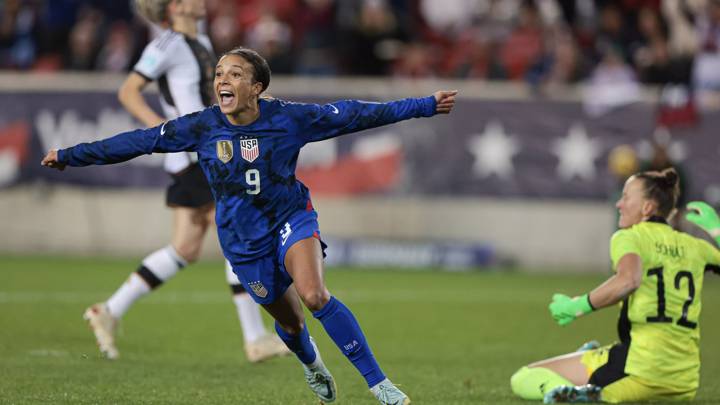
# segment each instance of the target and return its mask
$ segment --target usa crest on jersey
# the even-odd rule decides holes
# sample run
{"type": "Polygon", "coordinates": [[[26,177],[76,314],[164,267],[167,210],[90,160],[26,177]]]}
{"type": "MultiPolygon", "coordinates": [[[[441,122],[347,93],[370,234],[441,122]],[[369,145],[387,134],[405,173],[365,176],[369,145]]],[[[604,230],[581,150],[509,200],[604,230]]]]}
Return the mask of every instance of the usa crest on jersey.
{"type": "Polygon", "coordinates": [[[265,298],[268,294],[268,291],[260,281],[256,281],[252,282],[249,282],[248,284],[252,290],[257,296],[261,298],[265,298]]]}
{"type": "Polygon", "coordinates": [[[259,144],[257,139],[247,139],[245,140],[240,140],[241,154],[242,158],[249,162],[253,162],[259,155],[259,144]]]}
{"type": "Polygon", "coordinates": [[[219,140],[216,144],[216,152],[218,159],[224,163],[228,163],[232,159],[233,155],[233,146],[232,141],[228,140],[219,140]]]}

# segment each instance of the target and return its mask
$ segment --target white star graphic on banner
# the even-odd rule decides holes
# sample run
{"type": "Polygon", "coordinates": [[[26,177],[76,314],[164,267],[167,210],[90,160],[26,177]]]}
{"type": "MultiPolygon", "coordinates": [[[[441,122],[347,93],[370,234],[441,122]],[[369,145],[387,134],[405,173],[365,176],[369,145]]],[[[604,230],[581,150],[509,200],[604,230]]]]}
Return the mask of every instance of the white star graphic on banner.
{"type": "Polygon", "coordinates": [[[600,142],[589,138],[583,124],[576,123],[571,126],[566,137],[554,140],[552,150],[559,159],[558,165],[556,171],[559,177],[566,181],[578,177],[585,180],[591,180],[595,178],[595,167],[594,163],[600,153],[600,142]]]}
{"type": "Polygon", "coordinates": [[[468,143],[468,146],[475,159],[473,169],[474,173],[480,177],[487,177],[494,173],[501,178],[508,178],[513,174],[514,170],[512,158],[519,151],[519,144],[514,138],[506,133],[501,123],[497,121],[489,121],[482,134],[474,134],[468,143]]]}

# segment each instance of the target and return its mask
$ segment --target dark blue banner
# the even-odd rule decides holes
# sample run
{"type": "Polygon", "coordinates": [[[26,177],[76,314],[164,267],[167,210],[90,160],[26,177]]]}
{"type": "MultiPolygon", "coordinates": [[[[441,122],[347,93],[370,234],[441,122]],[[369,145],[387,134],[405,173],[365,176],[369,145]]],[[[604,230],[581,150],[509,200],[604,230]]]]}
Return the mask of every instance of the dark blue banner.
{"type": "MultiPolygon", "coordinates": [[[[718,133],[720,114],[704,114],[693,127],[666,129],[657,127],[656,107],[648,104],[635,104],[595,117],[587,117],[580,102],[561,102],[544,100],[500,101],[461,98],[451,115],[412,120],[390,126],[309,145],[301,153],[298,175],[316,195],[350,195],[366,193],[429,196],[481,196],[603,199],[618,188],[620,181],[608,168],[608,157],[618,145],[626,144],[640,157],[636,167],[631,154],[616,154],[614,163],[615,169],[649,166],[661,151],[682,168],[689,197],[720,201],[720,183],[718,133]],[[653,145],[663,146],[659,152],[653,145]]],[[[160,187],[168,184],[168,176],[162,171],[162,155],[144,157],[119,165],[89,168],[70,168],[61,173],[38,166],[46,150],[103,138],[139,126],[120,106],[114,93],[49,92],[45,93],[4,93],[0,101],[0,187],[41,180],[87,186],[120,187],[160,187]]],[[[328,101],[310,97],[293,97],[299,101],[321,102],[328,101]]]]}

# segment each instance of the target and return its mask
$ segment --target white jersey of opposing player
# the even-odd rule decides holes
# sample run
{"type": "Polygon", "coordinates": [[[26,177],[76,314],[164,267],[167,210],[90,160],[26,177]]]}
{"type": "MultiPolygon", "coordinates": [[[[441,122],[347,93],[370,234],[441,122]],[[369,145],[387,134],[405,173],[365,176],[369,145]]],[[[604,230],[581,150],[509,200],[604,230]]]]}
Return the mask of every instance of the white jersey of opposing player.
{"type": "MultiPolygon", "coordinates": [[[[161,95],[160,101],[166,119],[170,119],[201,110],[214,103],[214,92],[212,88],[216,59],[209,38],[200,33],[195,40],[173,30],[167,29],[159,32],[155,39],[147,45],[133,70],[150,81],[157,81],[161,95]]],[[[180,152],[166,154],[164,165],[166,171],[177,174],[198,159],[195,153],[180,152]]]]}

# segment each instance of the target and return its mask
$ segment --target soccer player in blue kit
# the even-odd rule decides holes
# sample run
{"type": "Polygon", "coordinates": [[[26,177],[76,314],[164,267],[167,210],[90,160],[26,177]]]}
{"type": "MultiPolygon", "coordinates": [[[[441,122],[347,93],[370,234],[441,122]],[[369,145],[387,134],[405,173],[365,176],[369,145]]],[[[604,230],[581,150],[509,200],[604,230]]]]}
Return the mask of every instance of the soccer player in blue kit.
{"type": "Polygon", "coordinates": [[[246,289],[274,317],[277,333],[302,363],[308,385],[323,403],[336,400],[336,385],[306,327],[301,301],[322,324],[329,336],[363,376],[375,397],[383,404],[407,404],[411,401],[382,372],[354,315],[344,304],[327,290],[323,277],[323,260],[325,245],[321,240],[316,212],[313,208],[308,189],[294,177],[299,150],[306,144],[403,120],[449,113],[454,106],[457,91],[439,91],[428,97],[406,99],[383,103],[349,100],[323,105],[295,103],[260,96],[270,83],[270,69],[266,61],[254,51],[246,48],[236,48],[223,55],[216,66],[214,88],[219,104],[167,122],[157,127],[126,132],[104,140],[48,152],[40,164],[61,170],[68,166],[118,163],[141,155],[156,152],[196,151],[202,169],[209,181],[216,204],[216,223],[223,252],[246,289]]]}

